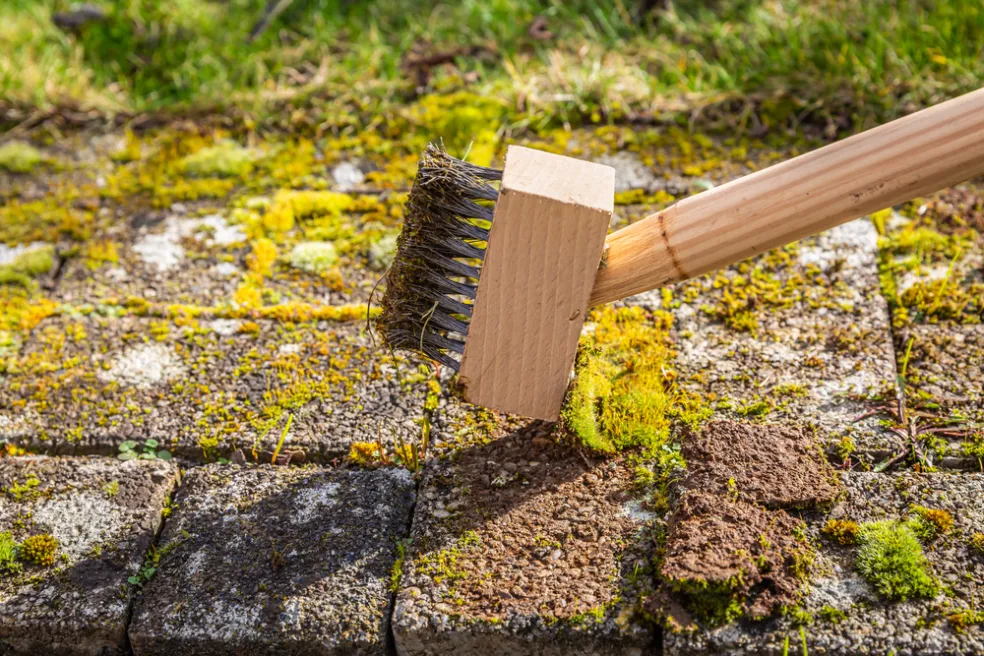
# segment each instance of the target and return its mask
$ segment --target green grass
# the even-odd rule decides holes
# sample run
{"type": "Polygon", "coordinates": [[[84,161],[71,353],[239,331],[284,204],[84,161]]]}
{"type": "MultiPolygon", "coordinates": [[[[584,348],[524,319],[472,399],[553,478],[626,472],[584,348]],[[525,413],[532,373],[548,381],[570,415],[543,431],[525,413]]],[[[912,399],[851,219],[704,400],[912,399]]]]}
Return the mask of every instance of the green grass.
{"type": "Polygon", "coordinates": [[[840,129],[854,129],[983,85],[984,12],[978,0],[777,0],[677,0],[672,10],[639,19],[630,0],[463,0],[441,4],[419,0],[295,0],[253,44],[246,39],[267,0],[103,0],[109,19],[69,36],[50,24],[50,12],[69,8],[68,0],[8,0],[0,5],[0,98],[22,108],[77,106],[108,112],[187,111],[234,111],[291,125],[301,112],[315,114],[320,124],[362,124],[406,102],[415,92],[415,83],[401,67],[402,58],[415,44],[430,43],[429,52],[484,45],[494,54],[458,57],[456,69],[442,68],[429,80],[427,91],[466,89],[505,100],[510,122],[540,126],[688,112],[722,101],[734,101],[727,113],[749,123],[841,120],[840,129]],[[536,15],[545,15],[553,40],[537,41],[527,31],[536,15]]]}

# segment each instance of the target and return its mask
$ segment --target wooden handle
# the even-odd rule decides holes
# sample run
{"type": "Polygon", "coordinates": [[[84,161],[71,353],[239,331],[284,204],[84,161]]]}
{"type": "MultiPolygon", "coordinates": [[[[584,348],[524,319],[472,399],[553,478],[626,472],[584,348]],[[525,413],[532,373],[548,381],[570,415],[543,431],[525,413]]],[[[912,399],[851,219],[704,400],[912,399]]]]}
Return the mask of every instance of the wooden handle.
{"type": "Polygon", "coordinates": [[[591,293],[590,306],[603,304],[717,269],[851,220],[984,174],[984,88],[687,198],[643,220],[610,234],[606,242],[607,255],[591,293]]]}

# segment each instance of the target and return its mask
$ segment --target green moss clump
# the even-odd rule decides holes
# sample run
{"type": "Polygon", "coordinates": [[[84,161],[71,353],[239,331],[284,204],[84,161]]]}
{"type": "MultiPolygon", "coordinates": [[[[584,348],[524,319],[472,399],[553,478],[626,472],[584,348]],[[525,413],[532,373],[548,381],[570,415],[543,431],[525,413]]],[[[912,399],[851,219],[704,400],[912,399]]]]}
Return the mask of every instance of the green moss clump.
{"type": "Polygon", "coordinates": [[[334,245],[329,242],[302,242],[294,247],[289,255],[289,262],[292,267],[308,273],[322,274],[330,270],[338,262],[338,254],[334,245]]]}
{"type": "Polygon", "coordinates": [[[843,545],[848,545],[855,544],[857,540],[859,528],[858,523],[847,520],[840,520],[832,519],[827,522],[823,529],[823,533],[827,535],[836,542],[843,545]]]}
{"type": "Polygon", "coordinates": [[[49,566],[53,564],[58,547],[58,541],[52,536],[48,534],[29,536],[20,547],[20,555],[23,560],[42,566],[49,566]]]}
{"type": "Polygon", "coordinates": [[[963,633],[970,625],[984,624],[984,612],[967,609],[962,610],[951,614],[947,616],[948,622],[956,633],[963,633]]]}
{"type": "Polygon", "coordinates": [[[741,588],[741,574],[722,582],[710,582],[699,579],[691,579],[672,582],[673,591],[685,597],[687,610],[707,626],[716,627],[731,623],[741,618],[745,612],[742,596],[734,593],[741,588]]]}
{"type": "Polygon", "coordinates": [[[29,173],[45,160],[42,153],[32,146],[24,142],[14,141],[0,147],[0,168],[13,173],[29,173]]]}
{"type": "Polygon", "coordinates": [[[181,170],[188,175],[200,177],[232,177],[246,175],[252,171],[256,155],[252,150],[243,147],[231,140],[223,140],[210,147],[204,148],[182,159],[180,163],[181,170]]]}
{"type": "Polygon", "coordinates": [[[8,574],[15,574],[21,571],[22,566],[18,561],[18,550],[19,548],[10,531],[5,531],[0,534],[0,572],[8,574]]]}
{"type": "Polygon", "coordinates": [[[0,285],[8,285],[17,286],[27,289],[32,289],[34,279],[49,272],[54,265],[54,248],[50,246],[45,246],[40,248],[33,249],[21,254],[8,264],[0,266],[0,285]]]}
{"type": "Polygon", "coordinates": [[[879,594],[888,599],[901,601],[917,598],[933,598],[939,591],[939,585],[930,573],[929,564],[911,520],[883,520],[864,524],[859,528],[857,536],[859,546],[855,567],[875,589],[879,594]]]}

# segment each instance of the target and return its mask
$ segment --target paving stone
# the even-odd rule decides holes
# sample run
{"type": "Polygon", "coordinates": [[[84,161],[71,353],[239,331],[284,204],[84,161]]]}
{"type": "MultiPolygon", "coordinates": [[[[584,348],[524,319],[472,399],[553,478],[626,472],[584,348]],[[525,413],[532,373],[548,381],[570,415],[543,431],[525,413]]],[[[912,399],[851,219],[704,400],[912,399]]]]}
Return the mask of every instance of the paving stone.
{"type": "Polygon", "coordinates": [[[615,188],[616,192],[634,189],[649,189],[656,181],[656,177],[651,167],[646,166],[636,154],[626,151],[603,155],[598,162],[612,167],[616,170],[615,179],[615,188]]]}
{"type": "MultiPolygon", "coordinates": [[[[104,303],[136,297],[159,303],[176,303],[207,306],[228,304],[248,276],[252,247],[247,238],[246,225],[231,218],[228,210],[198,203],[199,209],[181,202],[168,210],[139,210],[132,214],[119,210],[111,225],[88,240],[88,247],[67,263],[54,297],[67,303],[104,303]]],[[[379,270],[370,269],[364,257],[340,257],[337,267],[323,275],[291,268],[288,257],[292,244],[304,238],[300,232],[280,246],[279,258],[263,281],[264,303],[302,302],[323,305],[365,302],[385,267],[379,270]]],[[[361,230],[376,218],[353,213],[352,230],[361,230]]]]}
{"type": "Polygon", "coordinates": [[[892,389],[896,375],[888,308],[879,291],[877,260],[877,234],[868,220],[858,220],[747,262],[671,287],[672,299],[667,305],[660,290],[627,299],[625,303],[670,309],[675,317],[676,360],[680,383],[717,405],[717,414],[727,417],[741,416],[780,421],[788,419],[815,427],[827,448],[836,455],[843,437],[851,437],[857,450],[855,456],[875,461],[897,450],[901,440],[881,427],[877,416],[854,422],[874,405],[862,398],[892,389]]]}
{"type": "MultiPolygon", "coordinates": [[[[814,577],[800,606],[813,616],[813,623],[804,628],[809,654],[895,654],[899,656],[922,654],[974,654],[984,652],[984,631],[979,624],[956,630],[949,617],[962,610],[981,608],[984,603],[984,557],[967,543],[971,534],[984,528],[984,474],[842,473],[847,495],[827,511],[804,513],[809,537],[819,548],[814,577]],[[933,572],[947,590],[931,600],[885,601],[854,569],[856,547],[838,545],[820,532],[829,518],[861,522],[906,517],[911,503],[948,511],[954,518],[953,530],[924,547],[933,572]],[[845,613],[842,621],[830,621],[831,609],[845,613]]],[[[788,617],[758,622],[745,621],[695,633],[664,633],[665,656],[702,655],[783,654],[786,638],[790,641],[789,653],[801,652],[801,632],[788,617]]]]}
{"type": "Polygon", "coordinates": [[[136,605],[129,633],[135,655],[222,655],[249,656],[257,654],[354,655],[384,654],[391,606],[390,577],[397,558],[398,541],[405,538],[414,497],[414,482],[406,470],[345,471],[308,467],[209,465],[189,471],[176,497],[176,507],[161,536],[159,570],[136,605]]]}
{"type": "Polygon", "coordinates": [[[927,324],[913,326],[899,331],[899,361],[903,361],[909,351],[905,382],[913,392],[910,403],[923,404],[918,410],[940,417],[962,417],[953,427],[965,431],[963,435],[936,434],[945,441],[942,465],[981,470],[984,449],[984,382],[984,325],[927,324]],[[906,348],[911,339],[911,352],[906,348]]]}
{"type": "Polygon", "coordinates": [[[125,462],[106,458],[53,458],[35,456],[0,459],[0,531],[11,533],[14,540],[22,543],[31,536],[51,535],[58,542],[53,565],[49,566],[20,562],[18,572],[6,568],[0,579],[0,654],[105,655],[126,653],[126,629],[131,602],[127,579],[138,571],[161,523],[161,511],[174,482],[176,467],[160,461],[134,460],[125,462]]]}
{"type": "Polygon", "coordinates": [[[273,321],[162,319],[88,316],[79,318],[57,317],[46,320],[34,330],[20,357],[11,359],[8,374],[0,379],[0,436],[40,450],[68,453],[91,452],[114,453],[120,441],[154,439],[178,454],[193,458],[231,453],[234,449],[273,451],[290,413],[293,417],[284,452],[303,450],[308,458],[330,458],[346,454],[352,441],[416,441],[422,429],[414,422],[423,416],[427,376],[418,370],[418,362],[392,355],[382,345],[374,347],[361,322],[282,323],[273,321]]]}
{"type": "Polygon", "coordinates": [[[405,656],[448,654],[625,655],[644,653],[653,640],[652,627],[636,619],[635,612],[652,587],[651,568],[654,549],[648,524],[654,519],[631,493],[631,467],[622,460],[590,461],[575,449],[553,442],[550,425],[521,421],[515,430],[496,433],[492,441],[478,439],[443,459],[431,459],[425,469],[394,617],[394,631],[398,653],[405,656]]]}

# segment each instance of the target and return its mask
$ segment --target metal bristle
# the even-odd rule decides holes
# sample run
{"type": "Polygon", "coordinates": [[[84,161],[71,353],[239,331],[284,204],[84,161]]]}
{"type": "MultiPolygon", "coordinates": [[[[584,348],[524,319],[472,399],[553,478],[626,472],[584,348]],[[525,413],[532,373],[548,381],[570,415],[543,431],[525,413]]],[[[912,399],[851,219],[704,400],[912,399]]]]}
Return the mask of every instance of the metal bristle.
{"type": "Polygon", "coordinates": [[[406,205],[406,216],[393,264],[386,277],[386,291],[381,302],[382,312],[376,323],[388,344],[395,348],[414,350],[458,371],[459,362],[449,354],[463,352],[483,258],[498,192],[490,183],[501,179],[501,171],[468,163],[450,156],[441,146],[430,144],[419,161],[418,171],[406,205]]]}

